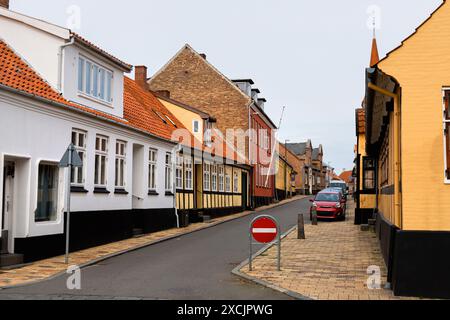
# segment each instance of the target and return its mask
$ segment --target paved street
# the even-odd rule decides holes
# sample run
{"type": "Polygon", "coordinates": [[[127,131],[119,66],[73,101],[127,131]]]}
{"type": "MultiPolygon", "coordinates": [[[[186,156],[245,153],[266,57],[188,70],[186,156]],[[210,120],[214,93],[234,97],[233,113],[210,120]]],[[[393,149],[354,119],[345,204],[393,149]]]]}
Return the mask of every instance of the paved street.
{"type": "Polygon", "coordinates": [[[231,274],[231,270],[248,257],[248,227],[251,220],[258,214],[269,214],[278,218],[284,232],[296,225],[298,212],[308,212],[309,203],[307,198],[214,227],[104,261],[82,270],[82,291],[69,291],[66,287],[67,276],[62,276],[52,280],[25,287],[0,291],[0,299],[113,299],[117,298],[134,299],[236,299],[242,300],[261,299],[289,299],[285,295],[241,280],[231,274]]]}

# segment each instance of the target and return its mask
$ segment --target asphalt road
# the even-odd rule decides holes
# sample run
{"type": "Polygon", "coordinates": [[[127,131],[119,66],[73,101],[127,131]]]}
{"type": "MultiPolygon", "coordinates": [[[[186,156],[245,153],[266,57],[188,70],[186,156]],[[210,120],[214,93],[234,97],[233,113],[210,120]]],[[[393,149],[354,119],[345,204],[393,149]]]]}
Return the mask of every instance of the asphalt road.
{"type": "MultiPolygon", "coordinates": [[[[82,290],[69,291],[66,287],[67,276],[62,276],[55,279],[24,287],[0,291],[0,300],[15,299],[140,299],[173,300],[177,299],[188,300],[197,299],[206,300],[270,300],[289,299],[285,295],[263,287],[243,281],[230,273],[234,268],[248,257],[248,230],[250,221],[259,214],[268,214],[277,218],[284,232],[296,225],[298,213],[308,213],[310,205],[308,199],[304,199],[204,230],[119,256],[82,270],[82,290]]],[[[304,216],[309,221],[309,214],[304,216]]]]}

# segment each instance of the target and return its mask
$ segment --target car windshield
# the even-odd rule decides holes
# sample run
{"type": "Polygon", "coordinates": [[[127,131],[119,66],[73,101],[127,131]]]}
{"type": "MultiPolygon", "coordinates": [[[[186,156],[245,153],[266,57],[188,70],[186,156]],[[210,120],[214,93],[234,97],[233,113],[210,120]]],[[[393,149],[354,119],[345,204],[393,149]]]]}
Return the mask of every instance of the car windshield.
{"type": "Polygon", "coordinates": [[[315,201],[328,202],[339,202],[339,195],[334,193],[321,193],[316,196],[315,201]]]}

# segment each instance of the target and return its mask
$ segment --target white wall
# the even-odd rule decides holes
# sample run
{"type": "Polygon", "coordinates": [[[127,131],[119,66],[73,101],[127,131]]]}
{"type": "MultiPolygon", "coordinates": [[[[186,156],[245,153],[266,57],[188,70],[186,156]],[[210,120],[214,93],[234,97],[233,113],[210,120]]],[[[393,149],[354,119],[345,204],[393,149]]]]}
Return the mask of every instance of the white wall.
{"type": "MultiPolygon", "coordinates": [[[[151,138],[147,136],[109,124],[57,107],[52,107],[0,90],[0,108],[2,115],[0,119],[0,167],[2,172],[4,157],[10,155],[19,156],[30,160],[22,163],[30,169],[21,170],[21,190],[17,190],[24,200],[28,199],[29,203],[25,202],[26,206],[17,214],[16,227],[16,237],[27,237],[63,233],[63,215],[65,176],[61,174],[59,187],[60,199],[60,208],[57,221],[49,223],[35,223],[34,214],[37,204],[37,182],[38,166],[41,161],[59,162],[71,140],[71,133],[73,128],[88,131],[86,176],[85,189],[90,192],[86,194],[72,194],[72,203],[71,208],[72,212],[110,210],[129,210],[133,208],[131,188],[132,184],[133,144],[139,144],[144,146],[144,156],[143,181],[147,181],[146,177],[148,173],[148,151],[150,147],[158,149],[158,190],[159,196],[148,196],[146,192],[144,198],[136,207],[144,209],[173,208],[173,197],[165,197],[164,178],[164,156],[166,152],[171,152],[174,146],[170,143],[151,138]],[[109,148],[107,176],[107,189],[112,193],[108,194],[94,194],[94,181],[95,143],[96,133],[109,137],[109,148]],[[115,143],[116,139],[127,141],[126,189],[129,195],[114,195],[115,173],[115,143]]],[[[0,204],[3,204],[2,193],[3,183],[0,179],[0,204]]]]}

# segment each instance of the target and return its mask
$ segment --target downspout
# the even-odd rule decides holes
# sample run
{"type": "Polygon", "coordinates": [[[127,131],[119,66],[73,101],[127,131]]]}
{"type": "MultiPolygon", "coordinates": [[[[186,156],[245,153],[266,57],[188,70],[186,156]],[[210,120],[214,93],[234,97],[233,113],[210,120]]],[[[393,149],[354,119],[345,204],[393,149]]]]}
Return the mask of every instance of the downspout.
{"type": "Polygon", "coordinates": [[[75,43],[75,39],[72,37],[70,42],[60,46],[59,52],[58,67],[58,79],[57,88],[59,92],[62,92],[62,83],[63,63],[63,57],[64,49],[69,46],[73,45],[75,43]]]}
{"type": "Polygon", "coordinates": [[[181,151],[182,147],[181,145],[178,145],[173,148],[172,157],[172,176],[173,182],[172,186],[173,192],[173,205],[175,210],[174,211],[176,219],[177,227],[179,230],[180,226],[180,222],[177,205],[176,200],[177,196],[176,183],[176,169],[177,154],[181,151]]]}

